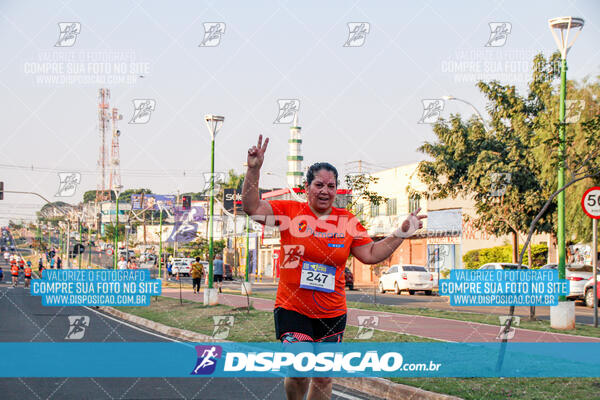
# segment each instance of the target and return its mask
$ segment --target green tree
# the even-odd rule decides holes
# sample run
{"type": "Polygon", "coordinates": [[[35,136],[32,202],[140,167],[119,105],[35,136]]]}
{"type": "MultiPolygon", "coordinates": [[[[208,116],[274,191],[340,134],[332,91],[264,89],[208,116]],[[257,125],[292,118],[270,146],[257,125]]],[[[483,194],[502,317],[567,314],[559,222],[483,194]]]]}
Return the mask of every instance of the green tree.
{"type": "Polygon", "coordinates": [[[345,183],[348,189],[352,190],[352,195],[347,204],[346,209],[352,212],[359,220],[363,226],[367,227],[366,222],[367,213],[365,211],[366,206],[378,206],[388,199],[369,189],[371,185],[377,183],[379,178],[371,176],[367,174],[349,174],[345,176],[345,183]]]}
{"type": "Polygon", "coordinates": [[[129,203],[131,200],[131,195],[134,194],[152,194],[152,190],[143,188],[139,188],[137,189],[128,189],[124,191],[122,191],[119,195],[119,202],[125,202],[129,203]]]}
{"type": "Polygon", "coordinates": [[[241,191],[243,185],[244,177],[245,179],[245,174],[239,174],[239,176],[233,168],[228,171],[228,175],[223,185],[224,188],[229,188],[236,189],[241,191]]]}
{"type": "MultiPolygon", "coordinates": [[[[104,239],[109,242],[113,243],[115,239],[115,231],[116,233],[115,225],[111,225],[109,224],[105,226],[105,228],[104,239]]],[[[125,239],[125,225],[119,223],[118,236],[121,241],[125,239]]]]}
{"type": "MultiPolygon", "coordinates": [[[[489,129],[478,118],[463,121],[459,115],[452,115],[448,121],[442,120],[433,126],[436,141],[426,143],[418,149],[429,156],[430,160],[421,162],[418,169],[419,175],[429,189],[424,195],[430,198],[445,198],[460,195],[472,198],[475,203],[476,215],[473,221],[476,227],[494,235],[512,233],[515,239],[517,232],[525,232],[556,189],[557,153],[557,96],[552,85],[555,73],[552,69],[558,56],[554,54],[548,61],[541,54],[534,58],[533,76],[527,96],[519,95],[514,86],[501,84],[495,81],[489,83],[479,82],[477,86],[487,99],[491,120],[489,129]],[[497,179],[505,173],[512,174],[503,196],[493,197],[499,187],[506,183],[497,179]]],[[[573,148],[573,140],[569,140],[568,162],[574,172],[571,178],[581,179],[592,171],[598,170],[596,161],[588,159],[590,154],[597,154],[600,147],[592,132],[598,129],[593,119],[578,127],[589,149],[583,156],[573,148]]],[[[538,220],[534,230],[538,232],[554,232],[555,205],[550,203],[545,213],[538,220]]],[[[570,208],[579,207],[578,202],[571,202],[570,208]]]]}
{"type": "MultiPolygon", "coordinates": [[[[209,256],[209,243],[207,239],[202,237],[198,237],[195,241],[189,243],[188,248],[189,246],[191,257],[200,257],[204,260],[208,260],[209,256]]],[[[223,250],[226,246],[226,241],[223,239],[219,240],[213,240],[213,251],[215,255],[223,252],[223,250]]]]}

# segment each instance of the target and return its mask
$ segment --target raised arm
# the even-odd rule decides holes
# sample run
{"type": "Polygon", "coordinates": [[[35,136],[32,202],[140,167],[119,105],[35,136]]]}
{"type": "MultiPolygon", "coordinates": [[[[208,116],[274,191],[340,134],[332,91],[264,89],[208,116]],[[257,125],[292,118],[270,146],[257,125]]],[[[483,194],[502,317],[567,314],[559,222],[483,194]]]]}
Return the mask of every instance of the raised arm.
{"type": "MultiPolygon", "coordinates": [[[[267,137],[262,144],[262,135],[259,135],[257,146],[253,146],[248,150],[247,163],[247,169],[243,185],[242,194],[242,201],[243,211],[251,217],[256,216],[264,217],[274,215],[271,206],[267,201],[259,199],[259,182],[260,172],[264,159],[264,154],[267,148],[269,140],[267,137]]],[[[259,218],[257,222],[264,222],[264,218],[259,218]]]]}
{"type": "Polygon", "coordinates": [[[360,261],[365,264],[376,264],[388,258],[401,243],[407,238],[413,235],[418,229],[422,228],[422,219],[427,218],[427,215],[418,215],[420,208],[412,213],[405,219],[400,227],[390,235],[384,239],[377,242],[372,242],[365,245],[351,248],[352,254],[360,261]]]}

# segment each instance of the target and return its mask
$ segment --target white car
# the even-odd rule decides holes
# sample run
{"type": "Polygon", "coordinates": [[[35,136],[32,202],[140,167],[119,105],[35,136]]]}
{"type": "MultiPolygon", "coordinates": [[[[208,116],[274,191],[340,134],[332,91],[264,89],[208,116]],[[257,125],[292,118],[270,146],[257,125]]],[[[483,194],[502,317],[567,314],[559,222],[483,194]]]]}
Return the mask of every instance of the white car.
{"type": "MultiPolygon", "coordinates": [[[[478,268],[478,269],[483,270],[515,270],[519,269],[519,265],[515,263],[487,263],[478,268]]],[[[521,269],[529,269],[527,265],[521,265],[521,269]]]]}
{"type": "Polygon", "coordinates": [[[173,275],[179,273],[180,275],[189,276],[191,271],[191,263],[187,261],[182,260],[180,261],[176,261],[174,262],[171,270],[173,275]]]}
{"type": "MultiPolygon", "coordinates": [[[[569,282],[569,293],[566,297],[569,299],[585,299],[585,287],[587,282],[592,279],[593,271],[593,266],[581,264],[565,264],[565,277],[569,282]]],[[[557,264],[547,264],[539,269],[550,269],[557,270],[557,264]]]]}
{"type": "Polygon", "coordinates": [[[397,295],[402,291],[407,291],[411,296],[417,291],[424,291],[426,295],[431,295],[433,287],[433,276],[424,266],[412,265],[392,265],[387,271],[383,273],[379,280],[379,291],[382,293],[389,290],[393,290],[397,295]]]}

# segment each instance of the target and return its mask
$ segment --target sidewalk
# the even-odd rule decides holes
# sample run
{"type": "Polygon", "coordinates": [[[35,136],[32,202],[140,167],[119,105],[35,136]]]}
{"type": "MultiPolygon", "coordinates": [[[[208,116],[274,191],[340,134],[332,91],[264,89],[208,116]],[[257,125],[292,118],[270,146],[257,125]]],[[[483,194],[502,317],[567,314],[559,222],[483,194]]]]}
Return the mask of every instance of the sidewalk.
{"type": "MultiPolygon", "coordinates": [[[[348,325],[359,326],[358,316],[379,316],[379,323],[377,329],[444,341],[461,342],[497,342],[496,337],[501,327],[485,324],[430,317],[399,314],[359,309],[348,308],[348,325]]],[[[515,335],[511,342],[600,342],[600,338],[589,337],[516,328],[515,335]]],[[[218,303],[234,307],[242,307],[247,305],[247,296],[228,294],[218,294],[218,303]]],[[[255,309],[263,311],[272,311],[274,307],[274,300],[251,297],[252,304],[255,309]]],[[[192,301],[203,302],[203,293],[195,295],[190,289],[183,289],[183,298],[192,301]]],[[[168,297],[179,298],[179,288],[163,288],[162,295],[168,297]]]]}

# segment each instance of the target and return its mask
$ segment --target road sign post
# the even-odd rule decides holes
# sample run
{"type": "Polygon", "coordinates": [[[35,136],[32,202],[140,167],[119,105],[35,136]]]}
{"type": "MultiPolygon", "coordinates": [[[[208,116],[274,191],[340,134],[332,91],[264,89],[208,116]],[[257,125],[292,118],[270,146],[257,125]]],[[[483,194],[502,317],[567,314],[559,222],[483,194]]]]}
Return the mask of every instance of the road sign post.
{"type": "Polygon", "coordinates": [[[593,227],[592,262],[593,260],[593,290],[594,312],[594,327],[598,327],[598,302],[597,295],[598,291],[597,284],[598,262],[597,239],[597,220],[600,219],[600,187],[592,187],[585,192],[582,198],[582,207],[584,212],[592,219],[593,227]]]}

